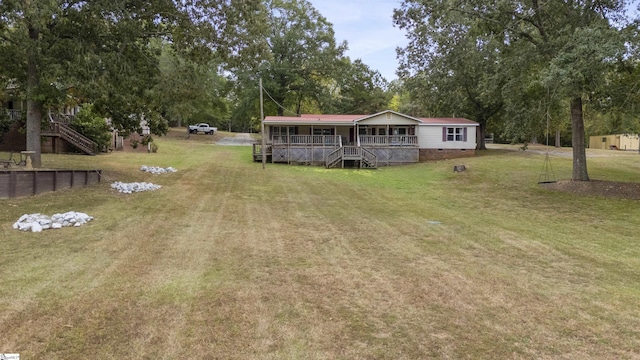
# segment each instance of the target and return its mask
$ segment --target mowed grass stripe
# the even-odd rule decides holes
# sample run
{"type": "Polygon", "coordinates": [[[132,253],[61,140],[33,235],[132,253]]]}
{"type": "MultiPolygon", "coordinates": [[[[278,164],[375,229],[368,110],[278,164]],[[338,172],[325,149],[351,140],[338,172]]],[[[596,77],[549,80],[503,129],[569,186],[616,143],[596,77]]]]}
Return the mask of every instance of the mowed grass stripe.
{"type": "MultiPolygon", "coordinates": [[[[634,233],[639,223],[637,202],[593,197],[578,198],[537,188],[536,182],[545,157],[538,154],[492,150],[474,158],[363,171],[268,164],[265,170],[251,160],[250,148],[215,146],[215,138],[171,132],[168,137],[155,139],[160,145],[158,154],[116,153],[94,157],[46,155],[44,161],[104,169],[106,178],[123,181],[150,181],[165,186],[156,192],[124,195],[111,191],[106,184],[23,199],[3,200],[0,254],[3,264],[19,259],[20,266],[0,267],[1,288],[10,290],[0,297],[0,350],[37,358],[210,358],[398,359],[431,358],[634,358],[639,347],[637,306],[640,290],[637,268],[639,250],[634,233]],[[13,231],[9,225],[23,213],[72,210],[85,211],[97,219],[84,227],[35,234],[13,231]],[[141,164],[178,167],[179,173],[157,176],[138,171],[141,164]],[[459,162],[469,169],[457,175],[450,170],[459,162]]],[[[589,163],[591,173],[633,178],[640,171],[625,157],[607,162],[594,157],[589,163]]],[[[570,176],[571,159],[552,158],[558,176],[570,176]]]]}

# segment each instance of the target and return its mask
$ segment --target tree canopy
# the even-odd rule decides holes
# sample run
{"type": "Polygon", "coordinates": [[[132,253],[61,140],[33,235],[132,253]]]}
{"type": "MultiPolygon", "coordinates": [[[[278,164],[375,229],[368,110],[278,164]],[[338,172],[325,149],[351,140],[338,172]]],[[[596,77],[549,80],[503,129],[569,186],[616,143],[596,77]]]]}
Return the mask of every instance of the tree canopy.
{"type": "Polygon", "coordinates": [[[625,19],[624,0],[566,1],[538,0],[499,1],[455,0],[405,0],[393,16],[396,24],[407,31],[411,43],[400,51],[401,69],[407,83],[414,89],[415,100],[439,112],[455,110],[470,114],[484,125],[496,115],[502,113],[503,126],[514,134],[518,131],[531,132],[543,112],[558,111],[560,104],[567,103],[571,112],[572,143],[574,151],[573,180],[589,180],[586,166],[583,103],[600,100],[603,86],[618,64],[625,61],[629,55],[624,34],[629,25],[625,19]],[[418,90],[430,91],[429,99],[420,99],[418,90]]]}
{"type": "Polygon", "coordinates": [[[160,71],[160,48],[152,46],[153,41],[162,40],[171,45],[179,55],[199,63],[205,63],[214,58],[230,66],[258,58],[264,43],[260,35],[263,30],[259,14],[262,6],[258,0],[226,0],[222,1],[182,0],[139,1],[115,0],[78,1],[70,0],[3,0],[0,6],[0,80],[14,83],[27,104],[27,149],[37,152],[32,161],[36,167],[40,167],[40,132],[41,122],[50,108],[62,104],[70,93],[81,101],[94,104],[94,111],[112,119],[112,124],[120,129],[137,130],[143,116],[154,132],[161,133],[167,128],[152,100],[150,91],[158,82],[160,71]]]}

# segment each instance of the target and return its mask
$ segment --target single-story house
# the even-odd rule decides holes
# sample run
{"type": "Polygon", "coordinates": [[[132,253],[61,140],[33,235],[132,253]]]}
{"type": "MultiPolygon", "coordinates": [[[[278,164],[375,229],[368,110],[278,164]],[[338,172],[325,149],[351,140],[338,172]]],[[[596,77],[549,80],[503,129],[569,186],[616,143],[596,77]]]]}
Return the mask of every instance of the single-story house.
{"type": "Polygon", "coordinates": [[[638,134],[618,134],[614,135],[610,135],[590,136],[589,141],[589,148],[594,149],[621,150],[633,150],[637,151],[640,147],[639,138],[638,134]]]}
{"type": "MultiPolygon", "coordinates": [[[[302,114],[298,116],[268,116],[264,120],[266,148],[265,155],[270,163],[316,164],[331,167],[350,165],[362,167],[372,167],[471,156],[475,156],[477,122],[462,118],[417,118],[390,110],[374,114],[362,115],[302,114]]],[[[255,161],[262,161],[262,144],[255,144],[253,153],[255,161]]]]}

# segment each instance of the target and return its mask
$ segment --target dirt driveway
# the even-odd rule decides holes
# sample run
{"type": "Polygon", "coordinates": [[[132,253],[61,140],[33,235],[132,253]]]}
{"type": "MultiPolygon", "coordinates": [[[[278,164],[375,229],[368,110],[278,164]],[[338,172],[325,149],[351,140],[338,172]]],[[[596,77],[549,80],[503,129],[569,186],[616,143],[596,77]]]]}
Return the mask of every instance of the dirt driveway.
{"type": "MultiPolygon", "coordinates": [[[[567,147],[556,148],[552,146],[548,146],[537,144],[529,144],[524,152],[534,153],[544,155],[549,154],[550,156],[565,157],[571,158],[573,156],[572,149],[573,148],[567,147]]],[[[610,150],[590,149],[586,149],[586,154],[587,158],[606,157],[634,156],[638,156],[638,151],[620,151],[610,150]]],[[[522,144],[486,144],[487,149],[493,149],[515,151],[522,151],[522,144]]]]}

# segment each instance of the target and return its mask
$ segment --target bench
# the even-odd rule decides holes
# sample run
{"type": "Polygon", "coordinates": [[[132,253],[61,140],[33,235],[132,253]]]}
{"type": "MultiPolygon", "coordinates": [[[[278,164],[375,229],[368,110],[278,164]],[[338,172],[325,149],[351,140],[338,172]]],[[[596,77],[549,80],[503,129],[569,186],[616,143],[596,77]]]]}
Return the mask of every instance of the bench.
{"type": "Polygon", "coordinates": [[[4,160],[0,160],[0,166],[1,166],[6,169],[12,167],[13,165],[17,165],[22,166],[26,165],[26,160],[22,160],[22,154],[19,161],[14,160],[13,157],[13,150],[12,152],[11,150],[9,159],[4,160]]]}

